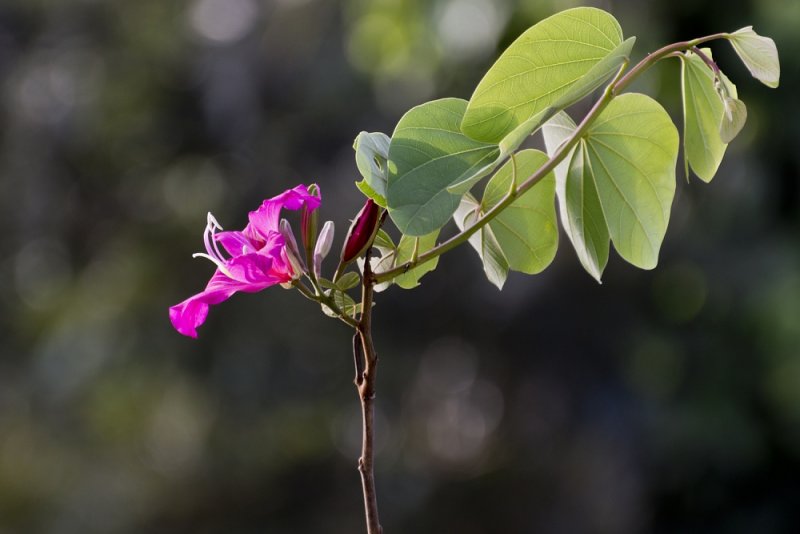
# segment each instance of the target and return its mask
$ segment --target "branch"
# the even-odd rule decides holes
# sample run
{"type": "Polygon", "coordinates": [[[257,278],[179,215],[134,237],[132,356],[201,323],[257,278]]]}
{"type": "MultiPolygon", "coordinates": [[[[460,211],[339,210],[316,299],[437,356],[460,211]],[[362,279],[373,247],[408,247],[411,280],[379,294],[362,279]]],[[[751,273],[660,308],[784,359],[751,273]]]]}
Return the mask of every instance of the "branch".
{"type": "Polygon", "coordinates": [[[516,191],[511,191],[496,205],[470,226],[442,243],[415,258],[386,271],[374,275],[372,280],[376,283],[389,281],[415,267],[432,260],[463,243],[506,208],[513,203],[516,197],[523,194],[540,181],[564,159],[586,132],[590,126],[612,99],[623,91],[632,81],[658,61],[676,52],[685,51],[705,42],[727,37],[727,33],[719,33],[687,41],[679,42],[668,45],[648,55],[622,77],[628,63],[624,63],[614,79],[606,88],[603,94],[584,118],[573,133],[539,169],[519,186],[516,191]]]}
{"type": "Polygon", "coordinates": [[[376,370],[378,359],[372,339],[371,330],[371,315],[373,300],[373,289],[374,279],[371,269],[371,247],[366,251],[362,281],[362,312],[357,329],[357,334],[360,338],[360,343],[354,339],[354,350],[360,348],[363,356],[354,354],[356,370],[355,382],[362,408],[362,452],[358,462],[358,468],[361,476],[367,529],[367,534],[382,534],[382,528],[380,524],[374,478],[374,407],[376,370]]]}

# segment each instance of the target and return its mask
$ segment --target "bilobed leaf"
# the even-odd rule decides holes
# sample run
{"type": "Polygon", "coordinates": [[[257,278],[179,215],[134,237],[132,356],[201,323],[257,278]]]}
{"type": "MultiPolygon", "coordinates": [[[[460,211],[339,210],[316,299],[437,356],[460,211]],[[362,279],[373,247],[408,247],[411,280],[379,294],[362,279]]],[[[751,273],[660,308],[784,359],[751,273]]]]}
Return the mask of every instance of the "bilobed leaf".
{"type": "MultiPolygon", "coordinates": [[[[509,267],[508,262],[497,240],[489,226],[485,226],[470,236],[469,243],[478,253],[481,260],[488,280],[499,289],[503,287],[508,275],[509,267]]],[[[454,219],[458,227],[462,231],[476,222],[480,215],[480,204],[471,194],[466,194],[462,199],[460,206],[454,215],[454,219]]]]}
{"type": "Polygon", "coordinates": [[[629,52],[633,42],[627,42],[623,47],[623,33],[618,23],[610,14],[595,8],[581,7],[564,11],[541,21],[526,31],[506,49],[480,82],[471,98],[461,128],[466,135],[479,141],[496,144],[515,131],[515,141],[538,128],[535,120],[516,133],[518,127],[547,108],[565,107],[585,96],[598,87],[619,68],[629,52]]]}
{"type": "Polygon", "coordinates": [[[395,246],[390,236],[382,229],[379,228],[373,241],[373,246],[382,249],[390,249],[394,250],[395,246]]]}
{"type": "Polygon", "coordinates": [[[447,187],[447,192],[457,195],[462,195],[469,191],[476,183],[493,172],[509,155],[500,153],[499,153],[498,157],[488,163],[471,175],[460,181],[447,187]]]}
{"type": "Polygon", "coordinates": [[[364,179],[355,183],[356,187],[368,198],[372,199],[380,206],[384,208],[386,207],[386,201],[384,197],[371,188],[366,179],[364,179]]]}
{"type": "Polygon", "coordinates": [[[719,133],[723,142],[729,143],[737,136],[745,124],[747,117],[747,110],[745,105],[742,101],[735,98],[729,98],[725,97],[723,101],[724,112],[722,116],[719,128],[719,133]]]}
{"type": "MultiPolygon", "coordinates": [[[[715,77],[713,72],[698,55],[690,52],[681,57],[682,69],[682,85],[684,120],[684,134],[683,138],[684,156],[694,173],[705,182],[710,182],[719,167],[727,147],[720,135],[720,126],[724,111],[723,101],[715,87],[715,77]]],[[[711,52],[708,48],[701,51],[711,58],[711,52]]]]}
{"type": "Polygon", "coordinates": [[[665,234],[675,189],[675,168],[678,151],[678,133],[668,114],[656,101],[644,95],[632,93],[622,95],[613,100],[590,128],[585,139],[586,150],[610,236],[618,253],[627,261],[640,268],[653,269],[657,263],[659,250],[665,234]]]}
{"type": "Polygon", "coordinates": [[[622,42],[602,59],[596,63],[578,80],[570,85],[568,91],[561,95],[554,105],[556,108],[563,109],[575,103],[600,87],[615,74],[619,71],[621,66],[628,60],[637,37],[630,37],[622,42]]]}
{"type": "Polygon", "coordinates": [[[387,164],[390,139],[387,135],[379,132],[374,133],[362,132],[355,138],[354,147],[357,167],[364,179],[355,185],[369,198],[371,198],[382,207],[386,207],[386,200],[387,164]]]}
{"type": "Polygon", "coordinates": [[[505,162],[509,155],[517,151],[524,141],[561,110],[578,101],[599,87],[615,73],[627,59],[635,41],[635,36],[626,40],[596,64],[574,84],[570,85],[569,90],[561,95],[558,100],[547,107],[538,111],[505,135],[499,143],[499,154],[496,160],[488,164],[479,172],[469,178],[448,187],[448,191],[455,194],[463,194],[470,190],[473,185],[496,169],[501,164],[505,162]]]}
{"type": "Polygon", "coordinates": [[[402,233],[411,236],[424,236],[441,228],[448,220],[459,205],[461,195],[448,192],[447,188],[453,184],[463,181],[482,171],[498,157],[499,150],[496,144],[482,143],[466,137],[459,129],[467,103],[462,99],[447,98],[426,103],[413,108],[402,117],[393,134],[389,151],[387,197],[389,215],[402,233]]]}
{"type": "MultiPolygon", "coordinates": [[[[581,141],[555,169],[556,187],[560,216],[564,230],[571,242],[583,267],[599,282],[608,260],[610,245],[610,239],[591,168],[586,153],[586,144],[581,141]]],[[[565,140],[570,137],[576,128],[575,124],[567,114],[562,112],[544,126],[543,132],[548,152],[551,156],[565,140]]]]}
{"type": "Polygon", "coordinates": [[[360,281],[360,276],[356,273],[351,271],[344,274],[336,281],[336,285],[339,290],[345,291],[350,289],[358,285],[360,281]]]}
{"type": "MultiPolygon", "coordinates": [[[[391,238],[382,228],[377,230],[373,243],[372,253],[370,257],[372,272],[376,274],[380,274],[394,267],[396,252],[396,247],[391,238]]],[[[393,281],[389,281],[375,284],[373,288],[375,292],[381,292],[391,285],[393,281]]],[[[363,274],[364,266],[364,257],[358,257],[357,262],[359,269],[363,274]]]]}
{"type": "MultiPolygon", "coordinates": [[[[439,231],[437,230],[429,234],[419,237],[404,235],[401,238],[397,248],[394,265],[399,266],[413,258],[416,250],[417,256],[431,249],[435,246],[439,231]]],[[[407,289],[411,289],[419,285],[419,280],[427,273],[434,270],[438,264],[439,257],[414,268],[394,278],[392,281],[402,288],[407,289]]]]}
{"type": "MultiPolygon", "coordinates": [[[[507,261],[510,269],[530,274],[539,273],[549,265],[555,256],[558,244],[558,235],[555,208],[555,180],[552,173],[548,173],[545,177],[530,189],[515,199],[513,203],[489,222],[487,226],[507,261]]],[[[519,152],[498,171],[487,184],[481,204],[481,212],[486,213],[502,200],[511,188],[512,180],[516,180],[517,184],[533,174],[548,161],[547,155],[537,150],[524,150],[519,152]]]]}
{"type": "MultiPolygon", "coordinates": [[[[346,315],[352,318],[355,318],[356,314],[360,312],[361,306],[360,302],[357,304],[349,295],[337,289],[332,289],[325,292],[331,297],[338,308],[346,315]]],[[[331,308],[324,304],[321,304],[322,311],[328,316],[335,318],[339,316],[331,308]]]]}
{"type": "Polygon", "coordinates": [[[735,51],[752,75],[754,77],[769,87],[774,88],[779,87],[780,69],[778,52],[774,41],[770,38],[759,35],[752,29],[752,25],[727,35],[735,51]]]}
{"type": "Polygon", "coordinates": [[[628,59],[630,52],[635,41],[635,37],[630,37],[596,64],[581,78],[576,82],[555,102],[526,120],[505,136],[499,143],[501,158],[504,159],[519,148],[526,138],[534,133],[560,111],[578,101],[599,87],[615,73],[628,59]]]}
{"type": "MultiPolygon", "coordinates": [[[[675,167],[678,150],[678,136],[676,128],[663,108],[651,98],[640,94],[624,94],[611,101],[586,133],[564,166],[557,170],[559,182],[564,184],[559,190],[559,200],[562,204],[562,220],[583,264],[592,275],[598,278],[605,263],[602,232],[593,230],[589,234],[585,230],[592,225],[601,225],[594,220],[602,213],[602,221],[618,253],[627,261],[640,268],[651,269],[656,265],[661,244],[666,231],[675,188],[675,167]],[[586,245],[586,235],[592,236],[593,253],[586,245]],[[580,220],[591,213],[591,220],[580,220]],[[595,191],[600,213],[595,205],[595,191]]],[[[563,134],[563,118],[561,128],[545,128],[548,150],[552,153],[562,140],[560,135],[548,136],[548,130],[563,134]]]]}

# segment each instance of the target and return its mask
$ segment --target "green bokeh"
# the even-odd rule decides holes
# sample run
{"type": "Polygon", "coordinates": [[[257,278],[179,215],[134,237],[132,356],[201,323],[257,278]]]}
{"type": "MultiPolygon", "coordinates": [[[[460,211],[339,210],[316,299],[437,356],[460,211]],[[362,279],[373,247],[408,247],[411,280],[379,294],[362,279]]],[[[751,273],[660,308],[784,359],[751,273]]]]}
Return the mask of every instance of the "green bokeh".
{"type": "MultiPolygon", "coordinates": [[[[277,288],[257,295],[239,295],[213,310],[197,341],[180,337],[169,325],[166,309],[204,287],[213,266],[190,257],[201,249],[206,213],[211,210],[226,229],[240,228],[261,200],[300,183],[319,182],[323,197],[321,220],[334,219],[341,233],[362,204],[351,142],[361,130],[390,132],[406,109],[434,97],[467,98],[498,52],[538,19],[577,4],[571,1],[405,0],[326,2],[319,0],[68,1],[10,0],[0,4],[0,275],[0,520],[3,533],[243,533],[360,532],[362,506],[357,472],[358,418],[348,331],[294,293],[277,288]]],[[[726,44],[714,45],[714,57],[738,87],[750,116],[710,185],[680,178],[658,269],[639,272],[613,254],[601,287],[584,273],[564,236],[554,263],[536,278],[512,273],[501,294],[483,278],[479,261],[467,246],[445,257],[417,290],[381,292],[374,317],[380,358],[378,484],[385,532],[796,532],[800,443],[800,102],[800,4],[793,0],[599,2],[619,19],[626,35],[637,35],[636,59],[667,42],[752,25],[776,40],[783,64],[781,87],[773,92],[752,79],[726,44]]],[[[680,121],[679,67],[676,61],[654,69],[634,87],[658,99],[680,121]]]]}

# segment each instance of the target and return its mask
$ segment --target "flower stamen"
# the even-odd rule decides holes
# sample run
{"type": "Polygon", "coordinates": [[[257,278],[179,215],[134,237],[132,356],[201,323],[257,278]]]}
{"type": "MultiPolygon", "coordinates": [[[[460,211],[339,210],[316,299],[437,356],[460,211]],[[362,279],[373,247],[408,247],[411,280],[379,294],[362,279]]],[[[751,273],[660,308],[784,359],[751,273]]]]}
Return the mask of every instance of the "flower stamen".
{"type": "Polygon", "coordinates": [[[207,225],[205,228],[203,237],[206,250],[206,253],[196,253],[191,256],[195,258],[201,257],[207,259],[216,265],[221,272],[230,278],[234,278],[231,272],[226,266],[227,261],[221,252],[217,243],[215,236],[216,230],[224,230],[212,214],[208,211],[207,218],[207,225]]]}

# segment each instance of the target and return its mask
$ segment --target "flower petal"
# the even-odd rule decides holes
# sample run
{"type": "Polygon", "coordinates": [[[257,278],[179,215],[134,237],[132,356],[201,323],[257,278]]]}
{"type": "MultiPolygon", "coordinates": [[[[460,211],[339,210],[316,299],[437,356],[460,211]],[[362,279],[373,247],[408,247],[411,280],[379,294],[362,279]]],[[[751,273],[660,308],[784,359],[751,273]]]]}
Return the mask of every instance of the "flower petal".
{"type": "Polygon", "coordinates": [[[241,232],[237,231],[224,231],[215,234],[215,239],[222,244],[225,249],[231,256],[235,257],[255,251],[259,249],[264,245],[263,241],[255,241],[250,238],[245,231],[241,232]]]}
{"type": "Polygon", "coordinates": [[[310,194],[306,186],[301,184],[270,199],[265,200],[258,209],[249,213],[250,226],[266,239],[268,233],[272,231],[279,232],[279,222],[281,209],[297,210],[304,206],[313,211],[320,205],[320,197],[310,194]]]}
{"type": "Polygon", "coordinates": [[[234,276],[234,279],[217,270],[210,280],[205,290],[170,308],[169,313],[172,324],[179,333],[194,338],[198,337],[196,329],[204,323],[208,314],[209,306],[225,301],[237,292],[247,292],[252,293],[260,291],[268,287],[291,280],[291,275],[274,271],[272,258],[256,253],[252,253],[232,259],[226,266],[234,276]]]}

